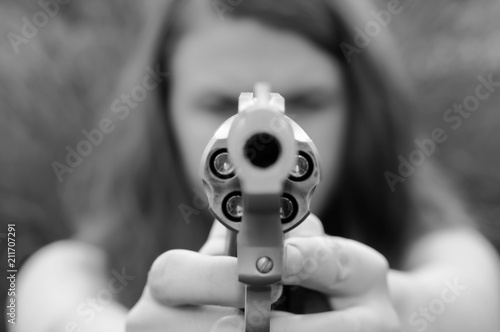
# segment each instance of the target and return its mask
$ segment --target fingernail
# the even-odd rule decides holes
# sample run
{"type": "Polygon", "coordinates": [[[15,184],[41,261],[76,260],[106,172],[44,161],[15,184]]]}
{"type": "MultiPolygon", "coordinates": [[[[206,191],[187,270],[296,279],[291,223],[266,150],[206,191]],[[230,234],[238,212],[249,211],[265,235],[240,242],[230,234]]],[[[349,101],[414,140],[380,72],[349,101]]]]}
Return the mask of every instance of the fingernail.
{"type": "Polygon", "coordinates": [[[278,301],[282,295],[283,293],[283,286],[280,284],[276,285],[274,285],[272,286],[271,299],[271,303],[274,303],[278,301]]]}
{"type": "Polygon", "coordinates": [[[236,316],[227,316],[220,319],[215,323],[210,331],[211,332],[232,331],[245,331],[245,323],[242,317],[236,316]]]}
{"type": "Polygon", "coordinates": [[[289,277],[299,272],[301,268],[302,264],[303,258],[302,254],[298,248],[292,245],[286,244],[284,251],[284,256],[285,266],[283,278],[289,277]]]}

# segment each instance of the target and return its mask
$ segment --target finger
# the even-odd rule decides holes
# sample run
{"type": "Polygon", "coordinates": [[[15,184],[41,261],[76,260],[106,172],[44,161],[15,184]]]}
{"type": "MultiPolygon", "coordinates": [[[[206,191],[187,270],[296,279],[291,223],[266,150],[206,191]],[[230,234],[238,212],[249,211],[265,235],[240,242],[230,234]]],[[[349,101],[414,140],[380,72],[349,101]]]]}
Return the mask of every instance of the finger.
{"type": "Polygon", "coordinates": [[[291,238],[285,241],[285,272],[283,278],[284,284],[290,284],[299,285],[331,295],[345,295],[352,296],[364,294],[378,287],[386,287],[386,278],[388,270],[388,262],[382,255],[371,248],[359,242],[337,237],[323,236],[321,237],[299,238],[291,238]]]}
{"type": "Polygon", "coordinates": [[[235,316],[227,316],[220,319],[214,324],[210,330],[210,332],[246,332],[245,329],[245,324],[244,319],[242,316],[238,315],[233,315],[235,316]]]}
{"type": "MultiPolygon", "coordinates": [[[[147,284],[154,299],[159,303],[170,306],[191,305],[214,305],[239,308],[244,308],[245,290],[244,285],[238,281],[237,264],[237,259],[233,257],[221,256],[209,256],[185,250],[173,250],[165,253],[156,259],[149,273],[147,284]]],[[[281,295],[281,286],[273,286],[272,302],[277,301],[281,295]]]]}
{"type": "Polygon", "coordinates": [[[216,220],[214,222],[206,242],[202,247],[199,252],[203,254],[217,256],[223,255],[227,255],[227,253],[229,230],[219,222],[216,220]]]}
{"type": "MultiPolygon", "coordinates": [[[[356,307],[346,310],[304,315],[294,315],[290,314],[271,316],[271,332],[331,331],[354,332],[365,331],[382,331],[387,332],[396,331],[400,331],[397,317],[393,312],[387,315],[383,312],[377,313],[368,307],[356,307]]],[[[219,320],[212,329],[211,332],[245,332],[245,325],[244,318],[238,315],[225,317],[219,320]]],[[[259,321],[257,319],[254,323],[250,322],[253,328],[257,330],[259,321]]]]}
{"type": "Polygon", "coordinates": [[[314,215],[315,214],[310,214],[300,225],[285,234],[285,239],[295,237],[306,237],[321,236],[325,234],[323,225],[319,218],[314,215]]]}
{"type": "Polygon", "coordinates": [[[209,256],[185,250],[171,250],[158,257],[153,264],[148,276],[148,287],[150,287],[152,296],[159,302],[168,305],[218,305],[238,307],[242,307],[244,302],[244,286],[238,282],[237,261],[235,257],[219,256],[209,256]]]}
{"type": "Polygon", "coordinates": [[[216,306],[196,306],[168,307],[159,305],[152,297],[149,289],[147,287],[139,300],[129,312],[126,321],[126,332],[133,332],[158,331],[191,331],[193,326],[197,326],[202,330],[207,330],[222,317],[229,315],[236,314],[238,310],[231,308],[216,306]]]}

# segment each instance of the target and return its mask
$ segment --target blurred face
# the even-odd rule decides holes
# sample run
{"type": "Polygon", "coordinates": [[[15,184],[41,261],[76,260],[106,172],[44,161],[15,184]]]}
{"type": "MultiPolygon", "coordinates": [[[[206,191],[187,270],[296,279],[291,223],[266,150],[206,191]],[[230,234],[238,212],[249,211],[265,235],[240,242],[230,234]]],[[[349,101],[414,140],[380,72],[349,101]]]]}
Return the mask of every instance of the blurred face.
{"type": "Polygon", "coordinates": [[[321,160],[323,180],[317,189],[313,201],[312,212],[317,213],[328,201],[327,193],[330,186],[335,185],[338,172],[346,125],[346,104],[343,80],[340,67],[332,58],[303,37],[293,33],[274,29],[253,20],[226,20],[222,22],[215,19],[206,21],[182,36],[173,55],[171,64],[172,86],[170,104],[173,123],[182,153],[182,162],[188,173],[193,186],[202,187],[201,180],[198,175],[202,154],[208,142],[218,127],[231,116],[237,113],[238,99],[241,92],[252,92],[255,82],[269,82],[273,92],[279,93],[285,97],[286,114],[298,123],[312,139],[318,148],[321,160]]]}

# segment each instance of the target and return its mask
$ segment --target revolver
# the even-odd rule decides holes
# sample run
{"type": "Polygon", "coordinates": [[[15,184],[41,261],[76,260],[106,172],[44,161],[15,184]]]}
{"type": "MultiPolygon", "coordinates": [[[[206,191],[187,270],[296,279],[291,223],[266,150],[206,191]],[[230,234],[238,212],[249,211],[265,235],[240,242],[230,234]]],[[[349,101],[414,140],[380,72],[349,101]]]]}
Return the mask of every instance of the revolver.
{"type": "Polygon", "coordinates": [[[270,92],[270,86],[265,83],[256,83],[253,93],[241,93],[238,104],[238,113],[228,119],[218,128],[204,151],[201,163],[200,173],[209,203],[209,210],[215,218],[231,231],[228,250],[229,255],[237,257],[237,268],[239,281],[245,285],[245,302],[244,315],[246,332],[268,332],[270,328],[270,315],[272,307],[272,286],[281,283],[283,271],[283,259],[284,233],[298,226],[310,213],[310,202],[321,177],[318,152],[314,144],[302,128],[289,117],[285,115],[285,99],[279,94],[270,92]]]}

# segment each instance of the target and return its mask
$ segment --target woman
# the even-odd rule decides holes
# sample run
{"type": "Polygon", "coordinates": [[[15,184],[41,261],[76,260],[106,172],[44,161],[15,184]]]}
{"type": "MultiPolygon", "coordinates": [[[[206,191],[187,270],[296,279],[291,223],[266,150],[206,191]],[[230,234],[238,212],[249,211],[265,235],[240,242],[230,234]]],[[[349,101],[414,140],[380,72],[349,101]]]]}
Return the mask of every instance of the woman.
{"type": "MultiPolygon", "coordinates": [[[[136,305],[128,315],[127,331],[234,331],[242,325],[238,310],[242,302],[242,291],[237,281],[234,258],[210,256],[223,254],[225,231],[216,224],[201,254],[171,248],[199,249],[208,234],[210,215],[196,207],[201,185],[197,174],[201,153],[217,126],[236,112],[239,92],[251,91],[255,81],[266,81],[286,98],[287,112],[314,140],[322,159],[324,178],[313,199],[312,211],[320,218],[310,217],[286,242],[287,277],[303,275],[303,264],[321,243],[332,249],[320,268],[298,279],[301,286],[324,294],[333,310],[314,310],[314,302],[273,314],[272,330],[300,331],[349,330],[390,331],[498,331],[498,265],[496,255],[486,241],[472,229],[472,222],[429,161],[419,167],[416,173],[391,189],[384,174],[398,173],[399,155],[407,155],[412,149],[406,113],[414,105],[395,51],[383,27],[368,46],[350,54],[340,45],[355,44],[357,30],[373,20],[370,7],[363,1],[332,0],[246,1],[242,2],[178,1],[145,3],[148,18],[141,44],[103,118],[113,123],[102,144],[74,173],[68,175],[69,205],[76,231],[75,241],[55,244],[41,251],[25,266],[19,288],[30,289],[39,301],[21,302],[20,310],[38,316],[37,330],[68,330],[110,331],[123,329],[127,306],[136,305]],[[44,307],[44,293],[55,299],[56,306],[44,307]],[[180,208],[187,205],[195,208],[187,218],[180,208]],[[55,272],[47,268],[48,261],[58,274],[57,284],[50,278],[55,272]],[[33,277],[42,273],[47,276],[42,285],[33,277]],[[157,255],[146,282],[146,273],[157,255]],[[121,291],[116,280],[124,281],[121,291]],[[113,292],[115,300],[105,297],[113,292]]],[[[21,321],[18,330],[31,328],[30,322],[21,321]]],[[[309,301],[306,295],[296,302],[309,301]]]]}

